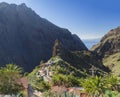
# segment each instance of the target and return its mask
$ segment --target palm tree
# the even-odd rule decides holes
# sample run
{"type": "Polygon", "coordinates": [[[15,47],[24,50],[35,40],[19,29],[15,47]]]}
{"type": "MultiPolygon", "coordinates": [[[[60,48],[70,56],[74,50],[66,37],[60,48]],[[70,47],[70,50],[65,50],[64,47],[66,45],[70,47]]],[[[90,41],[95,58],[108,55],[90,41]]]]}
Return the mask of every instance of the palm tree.
{"type": "Polygon", "coordinates": [[[116,77],[112,75],[108,75],[104,77],[97,77],[97,76],[95,77],[91,77],[81,81],[81,84],[87,93],[89,93],[92,97],[96,96],[99,97],[100,95],[103,96],[105,94],[106,90],[117,91],[119,92],[120,88],[119,90],[120,84],[120,82],[117,77],[116,77]]]}
{"type": "Polygon", "coordinates": [[[120,79],[119,81],[117,77],[112,75],[109,75],[103,79],[106,81],[106,85],[109,90],[118,91],[119,91],[120,85],[120,79]]]}
{"type": "Polygon", "coordinates": [[[4,66],[4,70],[14,72],[20,73],[20,75],[23,71],[23,69],[17,65],[13,64],[7,64],[5,68],[4,66]]]}
{"type": "Polygon", "coordinates": [[[1,68],[0,71],[0,94],[15,94],[19,92],[19,91],[23,89],[22,85],[20,84],[22,83],[18,83],[19,79],[21,78],[21,74],[23,70],[21,70],[23,69],[17,66],[18,65],[9,64],[7,65],[6,66],[6,67],[1,68]]]}
{"type": "Polygon", "coordinates": [[[90,78],[88,78],[82,81],[81,84],[87,93],[91,95],[92,97],[96,96],[99,97],[101,95],[102,96],[105,92],[106,88],[105,85],[105,81],[100,77],[99,77],[95,76],[97,77],[92,78],[94,77],[90,78]]]}

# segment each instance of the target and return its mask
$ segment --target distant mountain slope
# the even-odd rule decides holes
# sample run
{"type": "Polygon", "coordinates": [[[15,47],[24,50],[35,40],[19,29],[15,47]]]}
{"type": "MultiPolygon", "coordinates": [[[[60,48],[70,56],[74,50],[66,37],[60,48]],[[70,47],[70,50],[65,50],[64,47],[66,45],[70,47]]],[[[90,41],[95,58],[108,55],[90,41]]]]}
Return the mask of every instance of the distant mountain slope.
{"type": "Polygon", "coordinates": [[[59,39],[65,47],[66,48],[72,51],[79,50],[87,50],[86,46],[83,43],[77,35],[73,35],[66,29],[61,28],[55,25],[43,18],[42,18],[35,13],[34,11],[29,8],[24,4],[18,5],[13,4],[9,4],[2,2],[4,3],[0,3],[0,62],[1,66],[2,66],[8,63],[15,63],[21,66],[26,70],[24,71],[31,71],[35,66],[39,64],[40,60],[46,60],[50,58],[52,54],[52,50],[54,42],[57,39],[59,39]]]}
{"type": "Polygon", "coordinates": [[[105,56],[118,52],[120,52],[120,27],[113,29],[108,32],[101,40],[98,44],[92,47],[91,50],[95,51],[99,53],[103,56],[107,55],[105,56]]]}
{"type": "Polygon", "coordinates": [[[97,45],[93,46],[91,50],[97,52],[101,57],[103,61],[103,63],[104,65],[109,67],[115,75],[120,76],[120,27],[117,27],[117,28],[110,30],[101,40],[97,45]]]}

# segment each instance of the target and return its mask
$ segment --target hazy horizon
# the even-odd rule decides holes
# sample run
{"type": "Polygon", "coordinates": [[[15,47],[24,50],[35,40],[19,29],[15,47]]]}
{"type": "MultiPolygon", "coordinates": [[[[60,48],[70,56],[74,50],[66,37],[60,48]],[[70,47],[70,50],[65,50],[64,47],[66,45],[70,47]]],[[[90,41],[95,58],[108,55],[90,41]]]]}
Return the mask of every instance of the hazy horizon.
{"type": "Polygon", "coordinates": [[[25,0],[0,0],[0,2],[14,3],[17,4],[25,3],[28,7],[32,8],[40,17],[45,18],[56,25],[62,27],[62,28],[66,28],[72,32],[73,34],[77,34],[81,39],[95,39],[100,38],[110,30],[120,25],[119,21],[120,21],[119,16],[120,18],[120,14],[118,12],[120,8],[120,6],[118,5],[120,2],[119,0],[110,0],[112,1],[106,0],[107,1],[101,0],[97,1],[95,0],[89,1],[91,0],[68,0],[70,1],[64,0],[25,0]]]}
{"type": "Polygon", "coordinates": [[[85,44],[88,49],[90,49],[95,45],[99,43],[101,39],[99,38],[97,39],[82,39],[83,43],[85,44]]]}

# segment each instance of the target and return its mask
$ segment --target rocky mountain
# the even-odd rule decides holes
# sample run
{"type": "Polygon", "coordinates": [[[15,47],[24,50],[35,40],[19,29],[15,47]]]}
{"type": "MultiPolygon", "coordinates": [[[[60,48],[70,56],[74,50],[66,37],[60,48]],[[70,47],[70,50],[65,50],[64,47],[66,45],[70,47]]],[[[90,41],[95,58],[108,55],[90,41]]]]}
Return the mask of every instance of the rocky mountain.
{"type": "Polygon", "coordinates": [[[98,44],[93,46],[91,49],[92,50],[97,52],[101,54],[99,55],[101,55],[105,56],[106,54],[106,56],[114,53],[120,52],[120,27],[117,27],[117,28],[110,30],[101,40],[98,44]]]}
{"type": "Polygon", "coordinates": [[[94,67],[95,73],[97,75],[103,75],[103,73],[108,72],[109,72],[109,69],[103,65],[102,61],[100,60],[101,58],[97,53],[90,51],[84,51],[86,50],[80,51],[76,51],[72,52],[74,51],[69,51],[66,49],[64,47],[60,41],[56,40],[53,49],[54,47],[53,53],[53,57],[56,56],[58,56],[66,62],[70,64],[70,66],[72,66],[83,72],[86,72],[87,74],[91,74],[91,68],[94,67]]]}
{"type": "Polygon", "coordinates": [[[95,51],[96,52],[100,55],[104,65],[109,67],[115,75],[116,75],[120,76],[120,70],[119,72],[120,66],[120,27],[117,27],[117,28],[110,30],[101,40],[97,45],[93,46],[91,50],[95,51]]]}
{"type": "Polygon", "coordinates": [[[4,3],[0,3],[0,62],[1,66],[2,66],[8,63],[12,63],[17,64],[24,68],[26,72],[27,71],[31,71],[36,65],[39,65],[39,62],[42,60],[46,60],[50,58],[52,54],[53,45],[55,40],[58,39],[61,41],[65,48],[66,48],[71,51],[82,50],[87,50],[86,46],[83,43],[77,35],[74,35],[69,31],[67,29],[61,28],[57,26],[45,19],[36,14],[31,8],[28,8],[25,4],[17,5],[13,4],[9,4],[2,2],[4,3]]]}

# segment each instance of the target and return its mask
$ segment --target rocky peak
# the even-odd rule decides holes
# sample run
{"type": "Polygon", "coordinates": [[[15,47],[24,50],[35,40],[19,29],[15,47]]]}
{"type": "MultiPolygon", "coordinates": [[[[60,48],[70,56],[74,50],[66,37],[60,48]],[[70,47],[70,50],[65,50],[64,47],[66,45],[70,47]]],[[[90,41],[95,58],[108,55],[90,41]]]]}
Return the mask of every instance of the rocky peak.
{"type": "Polygon", "coordinates": [[[101,42],[108,38],[112,37],[116,37],[120,35],[120,27],[116,27],[118,28],[112,29],[105,35],[104,36],[101,40],[101,42]]]}
{"type": "Polygon", "coordinates": [[[18,6],[27,7],[25,3],[23,3],[18,6]]]}
{"type": "Polygon", "coordinates": [[[0,8],[3,8],[9,6],[9,4],[5,2],[1,2],[3,3],[0,3],[0,8]]]}

